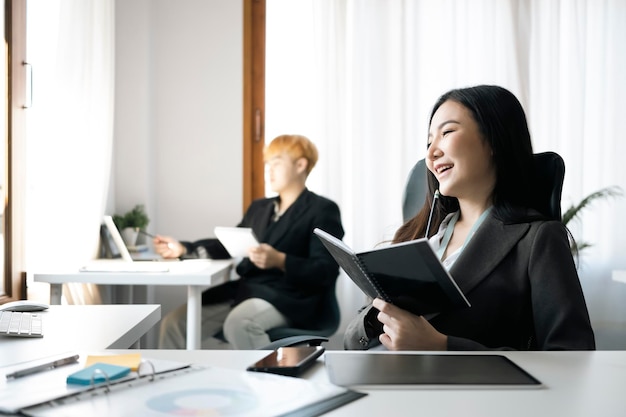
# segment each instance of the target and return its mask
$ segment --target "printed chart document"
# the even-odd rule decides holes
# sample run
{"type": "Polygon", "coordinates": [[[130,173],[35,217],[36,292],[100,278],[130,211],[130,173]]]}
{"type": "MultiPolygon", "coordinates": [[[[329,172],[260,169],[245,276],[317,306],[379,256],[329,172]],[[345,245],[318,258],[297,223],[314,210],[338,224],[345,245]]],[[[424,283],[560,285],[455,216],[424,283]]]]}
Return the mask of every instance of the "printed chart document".
{"type": "MultiPolygon", "coordinates": [[[[86,361],[82,359],[69,365],[52,368],[30,375],[14,379],[10,379],[0,374],[0,413],[6,413],[13,414],[21,412],[28,408],[53,401],[76,396],[84,392],[93,392],[94,387],[87,385],[67,384],[67,376],[85,369],[86,361]]],[[[167,360],[147,359],[147,363],[141,365],[143,370],[132,371],[127,376],[111,381],[111,386],[121,383],[130,385],[140,379],[140,375],[161,376],[180,370],[190,368],[190,364],[167,360]]],[[[52,361],[61,357],[66,357],[67,354],[46,357],[42,359],[3,368],[2,372],[8,374],[17,370],[52,361]]],[[[109,360],[104,356],[100,356],[97,360],[102,363],[116,363],[116,356],[111,356],[109,360]]],[[[97,384],[96,387],[104,387],[105,384],[97,384]]]]}
{"type": "Polygon", "coordinates": [[[220,242],[227,250],[231,257],[235,258],[238,257],[247,257],[248,249],[259,245],[259,242],[251,228],[235,227],[222,227],[218,226],[213,231],[220,242]]]}
{"type": "Polygon", "coordinates": [[[316,383],[303,379],[265,373],[241,371],[223,368],[194,365],[158,375],[153,378],[149,376],[119,383],[101,384],[98,388],[77,393],[20,410],[23,415],[34,417],[60,416],[69,417],[89,417],[182,416],[227,416],[270,417],[286,415],[295,416],[317,416],[367,395],[352,390],[327,383],[316,383]]]}
{"type": "Polygon", "coordinates": [[[365,252],[356,253],[341,240],[316,227],[313,231],[321,240],[324,245],[340,266],[364,293],[371,298],[379,298],[419,315],[434,313],[456,308],[470,307],[470,304],[456,283],[438,259],[426,238],[395,244],[365,252]]]}

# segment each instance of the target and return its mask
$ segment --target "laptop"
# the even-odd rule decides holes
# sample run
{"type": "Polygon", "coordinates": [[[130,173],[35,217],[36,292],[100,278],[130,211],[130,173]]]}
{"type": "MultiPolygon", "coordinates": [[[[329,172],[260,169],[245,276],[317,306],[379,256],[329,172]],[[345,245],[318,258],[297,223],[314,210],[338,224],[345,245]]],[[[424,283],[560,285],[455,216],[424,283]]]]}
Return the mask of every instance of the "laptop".
{"type": "Polygon", "coordinates": [[[171,269],[169,264],[173,260],[166,260],[155,254],[149,257],[142,253],[138,259],[132,256],[111,216],[106,214],[103,219],[103,226],[101,230],[103,240],[103,244],[108,248],[107,252],[111,259],[100,259],[92,261],[80,268],[80,272],[167,272],[171,269]]]}

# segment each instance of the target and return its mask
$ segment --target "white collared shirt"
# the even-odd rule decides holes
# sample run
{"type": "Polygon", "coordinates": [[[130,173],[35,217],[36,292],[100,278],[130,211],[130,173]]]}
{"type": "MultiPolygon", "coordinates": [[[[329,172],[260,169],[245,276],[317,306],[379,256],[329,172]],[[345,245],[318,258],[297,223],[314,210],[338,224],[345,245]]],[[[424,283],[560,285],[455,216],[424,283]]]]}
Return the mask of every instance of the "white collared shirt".
{"type": "MultiPolygon", "coordinates": [[[[440,249],[441,243],[446,230],[449,223],[452,218],[457,212],[453,212],[448,214],[444,219],[439,227],[438,232],[429,239],[429,243],[435,253],[440,249]]],[[[452,266],[461,253],[462,251],[462,247],[459,247],[442,262],[445,268],[449,271],[452,266]]]]}

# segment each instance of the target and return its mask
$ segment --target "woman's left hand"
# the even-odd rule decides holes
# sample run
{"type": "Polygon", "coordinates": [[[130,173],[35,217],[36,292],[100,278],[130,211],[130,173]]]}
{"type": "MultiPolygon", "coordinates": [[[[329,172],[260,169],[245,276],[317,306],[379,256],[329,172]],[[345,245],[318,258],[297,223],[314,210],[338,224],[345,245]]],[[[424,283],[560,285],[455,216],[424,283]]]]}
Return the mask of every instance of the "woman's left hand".
{"type": "Polygon", "coordinates": [[[447,350],[447,336],[437,331],[424,317],[415,315],[392,304],[386,302],[381,299],[377,298],[373,302],[373,306],[379,310],[377,318],[383,325],[383,332],[379,337],[380,342],[389,350],[447,350]]]}

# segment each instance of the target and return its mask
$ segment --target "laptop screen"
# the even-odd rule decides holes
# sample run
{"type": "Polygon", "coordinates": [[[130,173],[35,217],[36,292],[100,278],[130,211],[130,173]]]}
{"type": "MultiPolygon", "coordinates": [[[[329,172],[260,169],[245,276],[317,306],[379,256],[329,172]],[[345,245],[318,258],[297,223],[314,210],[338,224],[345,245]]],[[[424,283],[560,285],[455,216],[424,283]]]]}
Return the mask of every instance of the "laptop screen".
{"type": "Polygon", "coordinates": [[[126,261],[132,262],[133,260],[125,244],[119,231],[113,221],[112,217],[109,215],[105,215],[104,218],[103,238],[105,239],[104,243],[109,245],[110,253],[112,258],[121,258],[126,261]]]}

